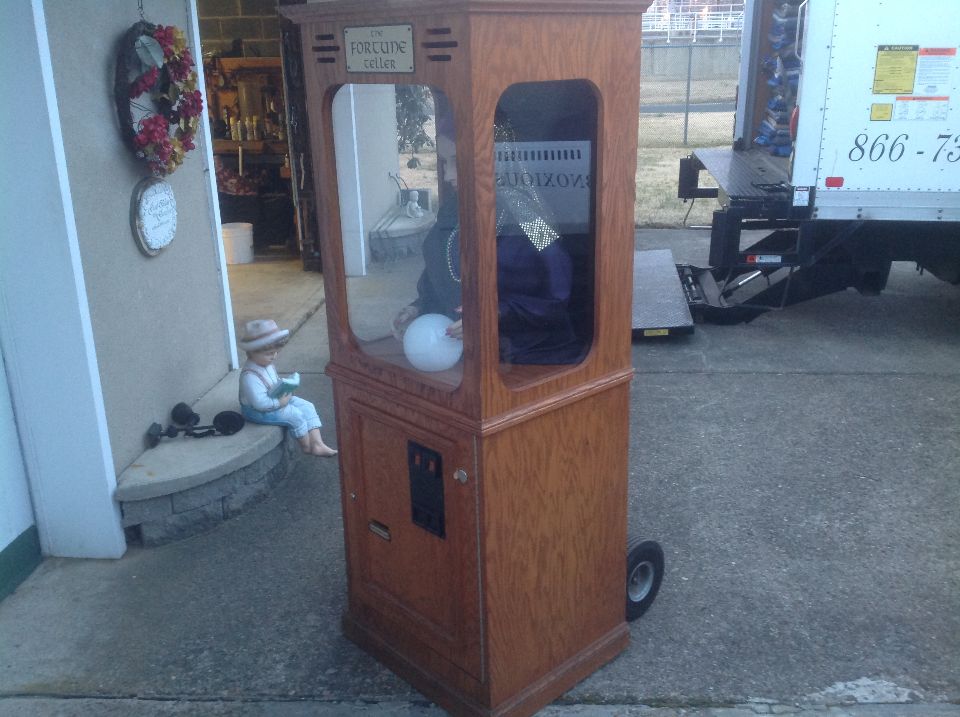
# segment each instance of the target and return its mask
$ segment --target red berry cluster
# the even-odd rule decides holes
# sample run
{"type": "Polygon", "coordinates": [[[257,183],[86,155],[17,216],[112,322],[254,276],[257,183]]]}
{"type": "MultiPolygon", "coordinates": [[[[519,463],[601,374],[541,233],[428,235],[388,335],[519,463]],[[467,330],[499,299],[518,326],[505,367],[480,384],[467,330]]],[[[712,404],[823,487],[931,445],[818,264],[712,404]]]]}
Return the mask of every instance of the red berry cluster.
{"type": "Polygon", "coordinates": [[[135,137],[135,143],[139,149],[152,144],[159,144],[168,139],[169,126],[166,118],[160,115],[151,115],[140,121],[140,130],[135,137]]]}
{"type": "Polygon", "coordinates": [[[137,156],[145,160],[153,173],[163,175],[171,173],[183,162],[185,153],[195,149],[194,139],[203,110],[203,95],[196,87],[197,79],[194,60],[181,32],[174,26],[154,26],[150,34],[162,48],[164,60],[162,67],[151,67],[129,84],[129,95],[132,100],[148,92],[162,108],[139,120],[133,140],[137,156]]]}
{"type": "Polygon", "coordinates": [[[174,57],[167,62],[167,67],[171,80],[177,82],[181,82],[187,79],[194,68],[194,61],[188,47],[182,51],[179,58],[174,57]]]}
{"type": "Polygon", "coordinates": [[[152,90],[159,77],[159,68],[155,67],[151,67],[148,71],[141,75],[131,84],[130,91],[130,98],[134,98],[138,97],[144,93],[152,90]]]}
{"type": "Polygon", "coordinates": [[[175,38],[173,26],[164,26],[158,25],[153,34],[154,37],[160,45],[163,51],[165,60],[170,58],[175,52],[174,46],[175,38]]]}
{"type": "Polygon", "coordinates": [[[201,92],[198,89],[193,91],[184,93],[180,96],[180,100],[175,109],[176,115],[180,118],[185,118],[198,117],[202,113],[203,107],[203,100],[201,92]]]}

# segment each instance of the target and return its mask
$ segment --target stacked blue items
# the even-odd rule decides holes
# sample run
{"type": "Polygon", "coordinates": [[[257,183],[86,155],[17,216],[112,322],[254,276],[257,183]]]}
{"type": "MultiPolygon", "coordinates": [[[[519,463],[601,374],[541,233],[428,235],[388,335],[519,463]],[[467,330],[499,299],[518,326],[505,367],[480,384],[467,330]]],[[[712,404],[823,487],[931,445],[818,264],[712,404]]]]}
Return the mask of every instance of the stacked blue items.
{"type": "Polygon", "coordinates": [[[775,56],[765,55],[760,59],[760,70],[764,73],[770,75],[775,75],[777,68],[777,62],[779,58],[775,56]]]}
{"type": "Polygon", "coordinates": [[[787,99],[781,94],[776,94],[768,100],[766,107],[770,110],[776,112],[787,112],[789,109],[789,105],[787,99]]]}
{"type": "Polygon", "coordinates": [[[767,79],[767,84],[772,87],[779,87],[784,84],[785,76],[785,67],[782,60],[779,56],[774,58],[774,69],[771,77],[767,79]]]}
{"type": "Polygon", "coordinates": [[[755,140],[758,144],[769,146],[789,144],[791,141],[789,127],[772,123],[767,117],[760,124],[758,131],[758,136],[755,140]]]}
{"type": "Polygon", "coordinates": [[[768,37],[772,50],[779,52],[785,52],[792,51],[795,39],[796,31],[796,19],[794,18],[793,22],[774,22],[768,37]]]}
{"type": "MultiPolygon", "coordinates": [[[[794,55],[788,55],[781,57],[776,57],[774,62],[775,68],[766,83],[772,87],[780,87],[787,85],[795,92],[798,87],[801,70],[801,61],[794,55]]],[[[768,72],[769,63],[764,62],[763,69],[768,72]]]]}
{"type": "Polygon", "coordinates": [[[798,88],[802,65],[801,60],[794,54],[781,57],[784,75],[788,84],[790,85],[791,89],[795,92],[798,88]]]}
{"type": "Polygon", "coordinates": [[[778,126],[786,126],[789,121],[789,111],[787,110],[776,111],[767,109],[765,116],[766,118],[771,124],[778,126]]]}
{"type": "Polygon", "coordinates": [[[770,147],[770,152],[780,157],[789,156],[790,152],[790,127],[771,121],[769,115],[760,125],[757,135],[753,140],[753,143],[761,147],[770,147]],[[786,155],[784,152],[783,147],[786,147],[786,155]]]}
{"type": "Polygon", "coordinates": [[[799,0],[786,0],[773,9],[771,26],[767,37],[772,54],[761,57],[760,71],[767,76],[766,82],[773,90],[773,96],[767,101],[765,116],[759,126],[757,135],[754,139],[754,144],[765,147],[775,156],[788,157],[792,151],[792,143],[789,122],[790,115],[794,105],[793,99],[798,89],[802,61],[797,57],[795,45],[798,25],[798,10],[799,0]]]}
{"type": "Polygon", "coordinates": [[[795,25],[797,21],[799,0],[789,0],[773,10],[772,17],[774,23],[791,23],[795,25]]]}
{"type": "Polygon", "coordinates": [[[770,34],[771,39],[776,38],[783,38],[795,35],[798,22],[796,17],[778,17],[776,11],[773,16],[773,23],[771,27],[770,34]]]}

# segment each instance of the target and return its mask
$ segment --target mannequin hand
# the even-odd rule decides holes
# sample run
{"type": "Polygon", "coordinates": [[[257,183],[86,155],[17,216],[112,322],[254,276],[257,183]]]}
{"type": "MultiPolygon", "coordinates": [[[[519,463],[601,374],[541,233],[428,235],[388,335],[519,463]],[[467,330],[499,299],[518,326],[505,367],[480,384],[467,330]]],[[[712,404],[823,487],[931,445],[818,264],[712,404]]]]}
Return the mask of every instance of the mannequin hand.
{"type": "Polygon", "coordinates": [[[290,402],[292,394],[286,394],[278,399],[279,403],[279,408],[283,408],[290,402]]]}
{"type": "Polygon", "coordinates": [[[399,311],[393,320],[392,325],[392,331],[393,335],[398,341],[402,340],[405,331],[407,327],[419,314],[419,310],[414,305],[409,305],[399,311]]]}
{"type": "MultiPolygon", "coordinates": [[[[448,326],[446,332],[449,337],[453,339],[459,339],[463,342],[463,319],[458,319],[448,326]]],[[[463,306],[459,306],[453,310],[459,314],[463,314],[463,306]]]]}
{"type": "MultiPolygon", "coordinates": [[[[446,335],[454,338],[462,340],[463,336],[462,318],[449,325],[446,330],[446,335]]],[[[454,311],[459,314],[462,314],[462,305],[455,308],[454,311]]]]}
{"type": "Polygon", "coordinates": [[[447,336],[458,339],[462,340],[463,336],[462,320],[458,320],[448,326],[445,332],[447,336]]]}

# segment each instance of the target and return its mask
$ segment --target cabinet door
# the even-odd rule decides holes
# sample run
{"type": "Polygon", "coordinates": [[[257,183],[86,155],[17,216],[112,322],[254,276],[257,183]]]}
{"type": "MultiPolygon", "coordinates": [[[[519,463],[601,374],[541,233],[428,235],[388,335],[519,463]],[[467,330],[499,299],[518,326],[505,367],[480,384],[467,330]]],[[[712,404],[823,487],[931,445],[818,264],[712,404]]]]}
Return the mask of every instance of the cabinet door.
{"type": "Polygon", "coordinates": [[[350,495],[345,502],[350,570],[351,608],[403,653],[405,640],[420,643],[477,679],[481,679],[479,584],[477,556],[477,480],[474,474],[475,452],[473,436],[442,429],[442,424],[427,418],[412,423],[408,414],[402,419],[367,405],[350,402],[352,457],[347,465],[344,486],[350,495]]]}

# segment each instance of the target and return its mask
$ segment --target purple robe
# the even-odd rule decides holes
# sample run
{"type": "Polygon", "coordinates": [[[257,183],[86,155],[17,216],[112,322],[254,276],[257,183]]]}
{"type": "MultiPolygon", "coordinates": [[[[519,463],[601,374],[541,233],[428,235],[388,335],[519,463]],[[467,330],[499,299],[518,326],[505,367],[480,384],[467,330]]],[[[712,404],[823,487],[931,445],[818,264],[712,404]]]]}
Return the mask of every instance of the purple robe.
{"type": "MultiPolygon", "coordinates": [[[[573,264],[560,238],[538,251],[523,233],[505,233],[497,237],[500,352],[501,362],[520,364],[568,364],[578,362],[585,353],[585,342],[577,337],[570,318],[569,306],[573,279],[573,264]]],[[[461,304],[459,231],[456,219],[456,202],[449,202],[439,212],[437,223],[424,240],[423,249],[425,268],[418,283],[418,299],[414,304],[421,313],[442,313],[454,319],[460,318],[456,310],[461,304]]]]}

